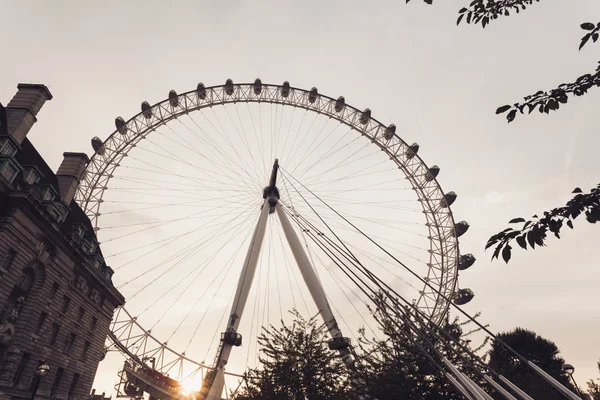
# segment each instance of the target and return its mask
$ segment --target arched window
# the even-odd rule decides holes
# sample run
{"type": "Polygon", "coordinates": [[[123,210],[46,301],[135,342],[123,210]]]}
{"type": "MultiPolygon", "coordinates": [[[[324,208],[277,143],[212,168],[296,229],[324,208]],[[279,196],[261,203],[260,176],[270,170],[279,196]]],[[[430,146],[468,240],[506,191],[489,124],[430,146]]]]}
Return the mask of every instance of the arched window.
{"type": "Polygon", "coordinates": [[[28,267],[26,267],[22,272],[22,273],[17,282],[15,286],[21,289],[28,294],[32,287],[34,283],[35,274],[32,268],[28,267]]]}

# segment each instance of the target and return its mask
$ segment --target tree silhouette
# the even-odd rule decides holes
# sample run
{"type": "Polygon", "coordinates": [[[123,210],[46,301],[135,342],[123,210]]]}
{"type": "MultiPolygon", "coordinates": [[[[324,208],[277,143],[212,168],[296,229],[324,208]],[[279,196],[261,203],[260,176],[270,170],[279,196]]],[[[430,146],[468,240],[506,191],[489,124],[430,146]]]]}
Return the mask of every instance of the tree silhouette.
{"type": "MultiPolygon", "coordinates": [[[[512,331],[498,334],[497,337],[515,350],[527,359],[531,361],[568,388],[574,390],[567,375],[562,370],[564,361],[559,355],[559,351],[556,345],[552,342],[539,336],[533,332],[519,327],[512,331]]],[[[533,372],[527,365],[519,360],[497,341],[492,341],[492,347],[489,353],[489,367],[510,380],[535,399],[556,400],[563,400],[564,396],[556,390],[538,375],[533,372]]]]}
{"type": "MultiPolygon", "coordinates": [[[[380,298],[372,312],[385,339],[367,339],[365,329],[361,330],[360,340],[361,354],[365,354],[357,363],[357,374],[362,385],[356,387],[357,393],[367,398],[382,400],[414,400],[463,399],[462,395],[451,385],[447,378],[425,354],[430,355],[439,364],[439,357],[431,347],[432,344],[435,349],[481,386],[486,386],[473,367],[473,360],[470,356],[463,357],[464,351],[455,352],[460,346],[443,335],[442,328],[430,325],[426,329],[426,339],[417,335],[411,327],[411,322],[423,326],[428,323],[413,315],[410,319],[395,312],[380,298]]],[[[463,332],[469,322],[463,322],[447,317],[442,324],[444,330],[450,333],[460,344],[474,353],[478,352],[486,345],[485,341],[475,348],[469,336],[475,331],[463,332]]],[[[407,308],[406,313],[411,313],[407,308]]]]}
{"type": "MultiPolygon", "coordinates": [[[[591,380],[587,382],[588,390],[588,392],[592,400],[600,400],[600,384],[597,383],[592,380],[591,380]]],[[[598,368],[600,372],[600,362],[598,362],[598,368]]]]}
{"type": "Polygon", "coordinates": [[[236,396],[237,400],[339,400],[346,399],[349,388],[347,371],[337,353],[327,349],[327,335],[325,327],[317,324],[316,317],[306,320],[295,309],[292,313],[294,319],[290,326],[283,323],[279,329],[271,325],[269,329],[264,329],[258,339],[261,348],[259,357],[260,367],[249,371],[246,378],[247,384],[243,391],[236,396]]]}

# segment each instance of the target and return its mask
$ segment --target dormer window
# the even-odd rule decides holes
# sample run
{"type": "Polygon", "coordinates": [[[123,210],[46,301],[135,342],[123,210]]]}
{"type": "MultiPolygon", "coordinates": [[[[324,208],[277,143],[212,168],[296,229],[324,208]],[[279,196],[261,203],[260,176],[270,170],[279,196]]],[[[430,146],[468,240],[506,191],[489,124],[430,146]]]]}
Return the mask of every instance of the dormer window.
{"type": "Polygon", "coordinates": [[[0,175],[6,179],[10,183],[12,183],[20,170],[22,169],[19,164],[10,157],[0,155],[0,175]]]}
{"type": "Polygon", "coordinates": [[[44,201],[53,201],[58,195],[58,194],[52,187],[48,186],[46,186],[45,188],[44,186],[44,191],[42,199],[44,201]]]}
{"type": "Polygon", "coordinates": [[[86,228],[81,224],[74,224],[73,226],[72,233],[74,237],[80,240],[81,239],[82,239],[86,231],[86,228]]]}
{"type": "Polygon", "coordinates": [[[30,185],[32,185],[36,183],[41,179],[41,175],[35,168],[31,167],[26,167],[23,175],[24,181],[28,183],[30,185]]]}
{"type": "Polygon", "coordinates": [[[104,273],[107,280],[112,281],[112,277],[114,273],[114,271],[111,267],[107,266],[106,267],[104,273]]]}
{"type": "Polygon", "coordinates": [[[0,155],[13,156],[17,153],[18,149],[17,144],[13,141],[11,137],[9,137],[5,136],[0,138],[0,155]]]}
{"type": "Polygon", "coordinates": [[[56,222],[60,224],[60,223],[64,222],[69,211],[69,209],[64,203],[60,202],[52,202],[47,206],[47,210],[50,214],[56,221],[56,222]]]}
{"type": "Polygon", "coordinates": [[[104,269],[105,265],[104,261],[101,255],[97,254],[95,254],[89,257],[88,258],[89,262],[91,263],[94,268],[102,271],[104,269]]]}
{"type": "Polygon", "coordinates": [[[93,239],[87,239],[82,242],[82,249],[88,254],[94,254],[96,251],[97,246],[97,242],[93,239]]]}

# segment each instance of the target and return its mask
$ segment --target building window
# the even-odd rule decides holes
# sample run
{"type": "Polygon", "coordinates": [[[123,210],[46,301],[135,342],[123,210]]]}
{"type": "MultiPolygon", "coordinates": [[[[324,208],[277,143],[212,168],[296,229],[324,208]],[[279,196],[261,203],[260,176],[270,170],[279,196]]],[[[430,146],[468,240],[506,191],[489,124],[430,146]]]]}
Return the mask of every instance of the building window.
{"type": "Polygon", "coordinates": [[[90,325],[90,330],[95,330],[98,320],[96,317],[92,317],[90,325]]]}
{"type": "Polygon", "coordinates": [[[9,270],[17,254],[15,250],[11,248],[4,257],[0,265],[0,269],[1,268],[5,270],[9,270]]]}
{"type": "Polygon", "coordinates": [[[12,381],[12,387],[16,387],[18,384],[26,367],[29,360],[30,356],[28,353],[24,353],[20,361],[12,381]]]}
{"type": "Polygon", "coordinates": [[[50,295],[50,299],[54,299],[55,296],[58,291],[59,287],[59,284],[56,282],[54,282],[51,289],[50,295]]]}
{"type": "Polygon", "coordinates": [[[61,306],[60,312],[65,315],[69,307],[70,301],[70,299],[66,296],[64,296],[63,299],[61,306]]]}
{"type": "Polygon", "coordinates": [[[53,323],[51,333],[49,340],[49,345],[53,345],[55,343],[58,336],[58,334],[60,330],[60,325],[56,324],[58,323],[53,323]]]}
{"type": "Polygon", "coordinates": [[[85,359],[87,357],[87,353],[89,349],[90,345],[90,342],[86,341],[85,341],[83,346],[81,358],[85,359]]]}
{"type": "Polygon", "coordinates": [[[73,377],[68,393],[68,397],[67,395],[68,400],[73,400],[75,392],[80,375],[80,374],[75,373],[73,376],[73,377]]]}
{"type": "Polygon", "coordinates": [[[32,269],[30,268],[25,268],[23,271],[16,284],[16,286],[20,288],[24,291],[28,293],[33,285],[34,279],[34,273],[32,269]]]}
{"type": "Polygon", "coordinates": [[[64,373],[64,369],[62,368],[58,368],[50,391],[50,397],[56,397],[56,396],[60,382],[64,373]]]}
{"type": "Polygon", "coordinates": [[[18,150],[16,146],[12,143],[10,139],[5,137],[5,138],[0,139],[0,154],[10,156],[14,156],[17,152],[18,150]]]}
{"type": "Polygon", "coordinates": [[[25,172],[24,173],[24,180],[30,185],[32,185],[38,181],[40,177],[36,171],[32,168],[27,168],[25,172]]]}
{"type": "Polygon", "coordinates": [[[47,210],[50,214],[58,223],[62,223],[66,217],[67,212],[61,205],[60,207],[60,203],[51,203],[47,208],[47,210]]]}
{"type": "Polygon", "coordinates": [[[47,317],[47,313],[43,312],[41,312],[40,316],[36,325],[35,334],[39,333],[42,328],[47,317]]]}
{"type": "Polygon", "coordinates": [[[81,307],[79,307],[78,315],[77,319],[79,323],[80,322],[82,321],[85,314],[85,310],[81,307]]]}
{"type": "Polygon", "coordinates": [[[17,174],[17,168],[11,164],[8,160],[6,160],[1,164],[0,165],[0,174],[10,183],[12,183],[17,174]]]}
{"type": "Polygon", "coordinates": [[[71,332],[67,335],[67,336],[63,350],[64,353],[70,353],[71,350],[74,344],[77,337],[77,335],[71,332]]]}
{"type": "Polygon", "coordinates": [[[45,201],[51,201],[55,198],[56,194],[50,187],[47,187],[43,196],[42,200],[45,201]]]}
{"type": "Polygon", "coordinates": [[[86,230],[84,226],[80,224],[76,224],[74,225],[73,226],[73,233],[77,238],[82,239],[84,235],[86,230]]]}

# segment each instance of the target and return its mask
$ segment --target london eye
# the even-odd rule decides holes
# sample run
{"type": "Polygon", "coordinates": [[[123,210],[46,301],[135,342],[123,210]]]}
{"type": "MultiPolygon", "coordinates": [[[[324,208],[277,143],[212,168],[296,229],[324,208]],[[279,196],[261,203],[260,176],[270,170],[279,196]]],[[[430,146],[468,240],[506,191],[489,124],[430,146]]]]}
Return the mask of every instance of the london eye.
{"type": "Polygon", "coordinates": [[[115,272],[113,280],[128,302],[115,312],[107,349],[122,352],[127,360],[121,373],[120,392],[130,398],[144,391],[157,398],[180,398],[195,387],[203,398],[219,399],[234,390],[246,370],[257,365],[258,339],[261,329],[288,319],[291,308],[309,317],[320,314],[330,335],[329,345],[350,365],[356,350],[352,344],[359,327],[378,335],[363,285],[377,291],[383,286],[409,300],[414,308],[436,324],[445,318],[451,301],[460,306],[472,300],[473,292],[458,286],[458,273],[474,264],[474,256],[459,252],[459,237],[467,231],[468,223],[455,221],[451,208],[458,195],[443,191],[439,183],[440,167],[425,162],[418,144],[407,141],[411,133],[374,118],[368,108],[354,108],[341,96],[328,97],[314,88],[307,90],[284,84],[264,84],[259,78],[250,83],[200,84],[192,90],[181,94],[171,91],[166,99],[153,105],[143,101],[140,113],[128,119],[117,117],[114,131],[106,139],[92,138],[94,151],[76,197],[96,230],[105,261],[115,272]],[[359,264],[368,280],[359,280],[339,263],[345,258],[359,264]]]}

